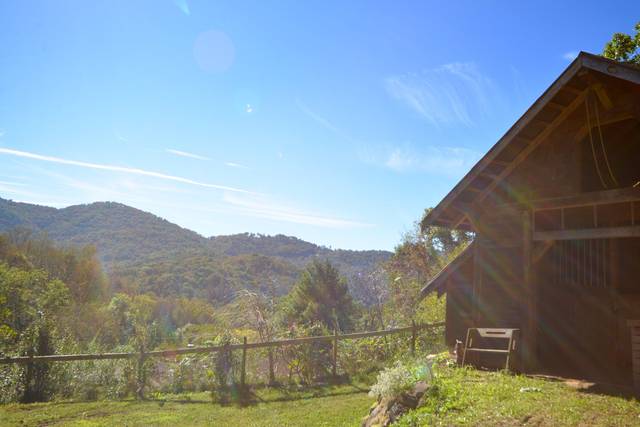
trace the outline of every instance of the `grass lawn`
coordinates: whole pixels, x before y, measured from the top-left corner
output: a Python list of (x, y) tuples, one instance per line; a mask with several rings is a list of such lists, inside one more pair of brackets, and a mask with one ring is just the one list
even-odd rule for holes
[(442, 425), (446, 426), (455, 425), (512, 426), (517, 425), (540, 426), (640, 426), (640, 402), (635, 399), (592, 393), (587, 390), (568, 386), (565, 382), (492, 372), (437, 366), (435, 384), (430, 390), (423, 406), (404, 416), (397, 425), (405, 426)]
[[(177, 395), (163, 395), (144, 402), (135, 401), (57, 402), (37, 404), (9, 404), (0, 406), (0, 426), (49, 425), (93, 426), (122, 425), (172, 425), (261, 426), (358, 426), (373, 402), (364, 384), (349, 384), (302, 389), (261, 388), (254, 391), (251, 403), (244, 406), (212, 403), (209, 393), (193, 393)], [(439, 364), (435, 369), (435, 379), (425, 398), (423, 406), (405, 415), (397, 424), (401, 426), (456, 426), (460, 425), (487, 426), (640, 426), (640, 403), (635, 399), (592, 393), (587, 390), (569, 386), (564, 382), (499, 373), (447, 367)]]
[(162, 396), (158, 399), (142, 402), (133, 401), (59, 402), (35, 404), (12, 404), (0, 406), (0, 426), (46, 425), (97, 426), (125, 425), (129, 426), (168, 425), (265, 426), (358, 426), (372, 403), (372, 398), (367, 396), (367, 389), (357, 385), (338, 385), (303, 390), (269, 389), (255, 390), (252, 404), (242, 407), (233, 404), (223, 405), (212, 403), (209, 393), (196, 393)]

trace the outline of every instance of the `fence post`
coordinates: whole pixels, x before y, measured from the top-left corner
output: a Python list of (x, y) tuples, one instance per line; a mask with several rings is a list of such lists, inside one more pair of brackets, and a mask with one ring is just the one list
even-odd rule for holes
[(272, 347), (268, 347), (268, 353), (269, 373), (269, 385), (274, 385), (276, 381), (275, 380), (274, 364), (273, 355), (273, 351)]
[(415, 320), (412, 320), (412, 328), (411, 347), (411, 353), (413, 357), (415, 355), (416, 341), (416, 325)]
[(241, 370), (241, 387), (243, 388), (245, 387), (246, 371), (246, 364), (247, 342), (247, 336), (243, 337), (242, 357)]
[(136, 395), (138, 399), (143, 400), (144, 398), (144, 389), (146, 381), (146, 376), (145, 369), (144, 365), (146, 356), (145, 357), (144, 347), (140, 347), (140, 353), (138, 358), (137, 375), (137, 386)]
[(338, 334), (337, 329), (334, 329), (333, 348), (333, 359), (332, 374), (334, 378), (337, 377), (337, 363), (338, 343)]

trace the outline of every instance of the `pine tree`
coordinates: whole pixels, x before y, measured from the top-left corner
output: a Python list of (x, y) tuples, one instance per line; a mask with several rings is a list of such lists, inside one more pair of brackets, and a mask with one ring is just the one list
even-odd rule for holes
[(350, 330), (353, 325), (353, 316), (355, 308), (345, 280), (334, 266), (327, 261), (313, 261), (303, 273), (301, 278), (294, 286), (286, 300), (285, 309), (288, 321), (292, 323), (296, 322), (306, 326), (310, 326), (319, 323), (331, 330), (343, 331)]

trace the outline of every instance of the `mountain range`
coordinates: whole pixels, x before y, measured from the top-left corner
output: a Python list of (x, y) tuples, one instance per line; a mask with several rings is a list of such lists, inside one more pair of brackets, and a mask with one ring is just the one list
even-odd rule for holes
[(213, 302), (226, 303), (241, 289), (258, 290), (281, 295), (288, 292), (304, 267), (314, 259), (330, 260), (348, 280), (350, 289), (355, 299), (367, 305), (376, 300), (367, 287), (367, 278), (385, 261), (391, 256), (390, 252), (377, 250), (361, 251), (332, 249), (314, 244), (291, 236), (279, 235), (272, 236), (246, 233), (241, 234), (206, 237), (147, 212), (115, 202), (101, 202), (71, 206), (61, 209), (0, 199), (0, 232), (6, 232), (17, 228), (28, 229), (37, 234), (44, 234), (58, 244), (95, 245), (100, 259), (116, 287), (138, 292), (152, 292), (159, 295), (174, 295), (205, 298)]

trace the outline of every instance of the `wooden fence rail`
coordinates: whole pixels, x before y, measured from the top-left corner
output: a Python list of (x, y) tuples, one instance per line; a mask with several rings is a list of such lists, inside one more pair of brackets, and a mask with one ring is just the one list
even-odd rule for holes
[[(187, 354), (209, 353), (222, 351), (277, 347), (310, 343), (315, 342), (330, 342), (334, 340), (346, 340), (411, 332), (413, 345), (417, 331), (442, 327), (444, 322), (416, 325), (399, 328), (384, 330), (334, 335), (304, 337), (291, 339), (247, 343), (246, 339), (242, 344), (232, 344), (224, 346), (216, 346), (185, 348), (170, 350), (160, 350), (144, 352), (144, 357), (170, 357)], [(86, 354), (31, 356), (5, 357), (0, 359), (0, 364), (9, 364), (16, 363), (21, 364), (37, 362), (51, 362), (119, 359), (140, 358), (141, 352), (123, 352), (121, 353), (108, 353)]]
[(350, 340), (371, 337), (411, 332), (411, 338), (410, 349), (413, 354), (415, 350), (415, 344), (418, 330), (433, 329), (444, 326), (444, 322), (428, 324), (413, 324), (407, 327), (383, 330), (343, 334), (334, 333), (333, 335), (304, 337), (263, 342), (256, 342), (248, 343), (245, 336), (242, 344), (231, 344), (223, 346), (217, 346), (182, 348), (171, 350), (159, 350), (143, 352), (133, 352), (86, 354), (53, 355), (8, 357), (0, 358), (0, 364), (28, 364), (38, 362), (58, 362), (121, 359), (136, 359), (143, 361), (151, 357), (173, 357), (186, 354), (198, 354), (225, 351), (242, 350), (241, 386), (244, 386), (246, 375), (246, 358), (248, 349), (269, 348), (312, 343), (317, 342), (332, 342), (332, 375), (337, 376), (338, 340)]

